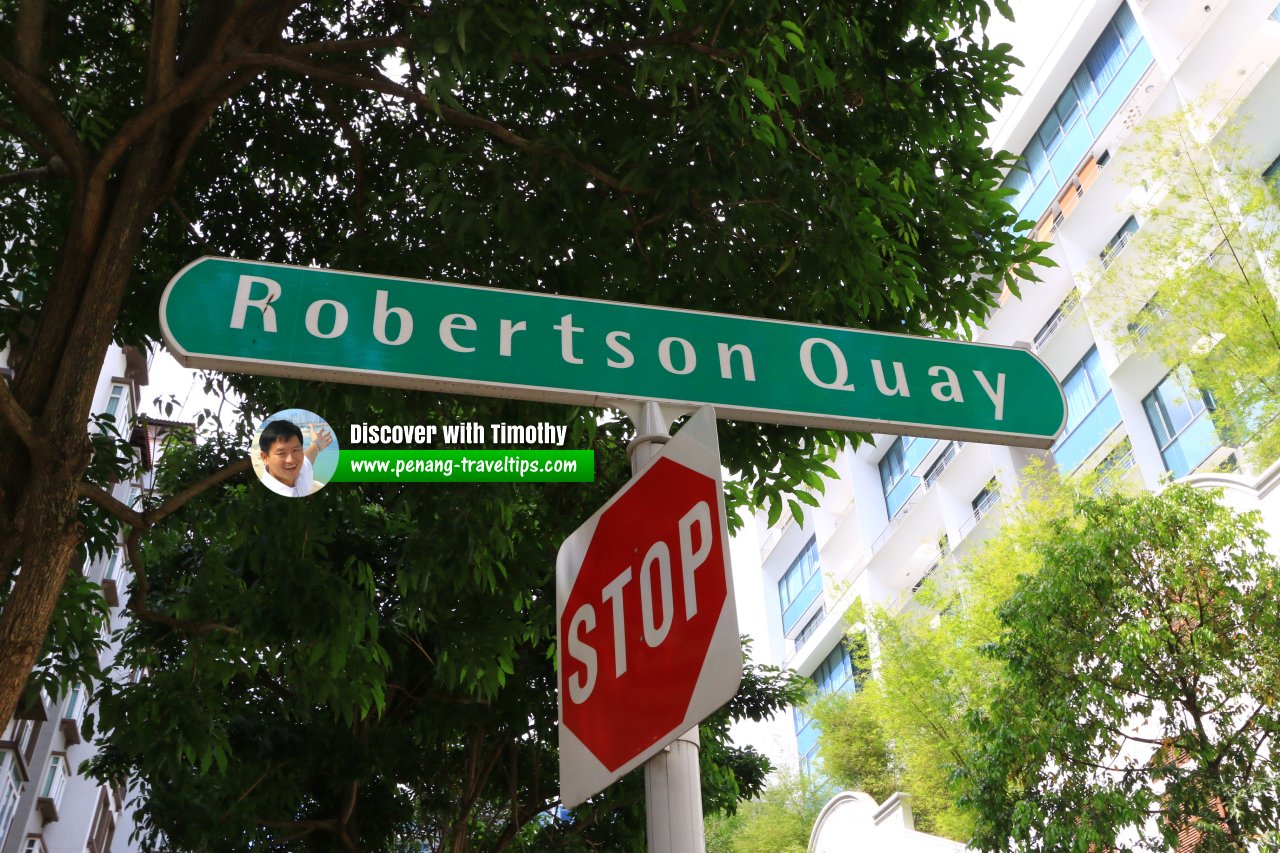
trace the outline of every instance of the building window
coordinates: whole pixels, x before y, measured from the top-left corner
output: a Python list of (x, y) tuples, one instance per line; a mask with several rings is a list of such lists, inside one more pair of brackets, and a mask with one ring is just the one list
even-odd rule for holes
[[(832, 651), (815, 669), (811, 677), (818, 696), (856, 690), (856, 673), (847, 647), (840, 641)], [(808, 775), (818, 769), (818, 743), (819, 731), (817, 725), (802, 707), (796, 706), (793, 710), (793, 720), (796, 737), (800, 769), (803, 774)]]
[[(1126, 3), (1122, 3), (1064, 89), (1006, 179), (1004, 187), (1015, 190), (1011, 202), (1024, 219), (1037, 220), (1049, 208), (1059, 189), (1068, 183), (1092, 144), (1118, 110), (1129, 90), (1146, 67), (1146, 63), (1125, 64), (1143, 42), (1134, 18)], [(1124, 91), (1108, 91), (1118, 76), (1123, 78), (1116, 86)], [(1149, 50), (1142, 53), (1149, 63)]]
[(1269, 14), (1268, 19), (1276, 22), (1280, 24), (1280, 5), (1276, 5), (1278, 6)]
[(1120, 422), (1120, 415), (1095, 346), (1090, 350), (1065, 378), (1062, 385), (1067, 404), (1067, 421), (1062, 435), (1051, 449), (1060, 471), (1071, 472), (1092, 453)]
[(119, 581), (120, 576), (120, 562), (121, 552), (117, 548), (112, 554), (103, 575), (103, 580)]
[(803, 775), (808, 776), (817, 769), (819, 762), (818, 726), (801, 707), (793, 707), (793, 716), (799, 761), (799, 769)]
[(58, 812), (65, 789), (68, 776), (68, 762), (65, 753), (53, 753), (38, 796), (37, 806), (46, 821), (55, 821), (59, 819)]
[(815, 684), (820, 695), (850, 691), (856, 688), (854, 677), (854, 669), (849, 652), (844, 643), (840, 641), (832, 651), (816, 668), (811, 677)]
[(937, 442), (933, 439), (923, 439), (907, 436), (900, 436), (895, 440), (879, 463), (880, 476), (885, 497), (887, 515), (891, 519), (904, 507), (921, 482), (920, 478), (908, 474), (929, 452)]
[(1140, 226), (1135, 217), (1129, 216), (1123, 224), (1111, 238), (1099, 254), (1099, 258), (1104, 268), (1108, 267), (1130, 242), (1132, 235), (1138, 231)]
[(115, 827), (114, 815), (112, 813), (106, 787), (101, 788), (93, 823), (86, 846), (86, 853), (110, 853)]
[(1263, 179), (1274, 183), (1280, 173), (1280, 156), (1278, 156), (1267, 168), (1263, 170), (1262, 175)]
[(23, 773), (14, 751), (7, 749), (0, 751), (0, 839), (4, 838), (7, 834), (19, 804), (23, 782)]
[(105, 414), (114, 420), (119, 432), (124, 433), (132, 420), (132, 401), (129, 387), (122, 383), (113, 383), (107, 404)]
[(34, 720), (20, 717), (14, 717), (6, 728), (3, 737), (4, 744), (15, 750), (21, 757), (25, 765), (30, 765), (35, 752), (44, 721), (39, 719)]
[(1165, 467), (1176, 477), (1186, 476), (1222, 444), (1210, 419), (1205, 413), (1213, 410), (1213, 399), (1193, 385), (1189, 372), (1183, 367), (1167, 375), (1142, 402), (1160, 448)]
[(811, 539), (801, 553), (791, 565), (778, 583), (778, 590), (784, 633), (789, 633), (822, 592), (822, 580), (815, 540)]
[(81, 742), (80, 726), (88, 703), (88, 693), (82, 685), (76, 685), (71, 691), (66, 702), (62, 715), (62, 719), (59, 724), (67, 746), (71, 746)]
[(24, 853), (47, 853), (47, 848), (44, 843), (42, 836), (32, 835), (27, 837), (24, 847), (22, 849)]

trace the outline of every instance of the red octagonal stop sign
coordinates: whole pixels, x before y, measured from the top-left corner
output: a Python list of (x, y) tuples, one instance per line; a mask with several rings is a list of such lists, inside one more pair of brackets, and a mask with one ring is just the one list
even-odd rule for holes
[(733, 601), (714, 412), (706, 408), (693, 417), (649, 466), (564, 543), (557, 563), (562, 802), (574, 806), (642, 762), (733, 697), (741, 679), (742, 662)]

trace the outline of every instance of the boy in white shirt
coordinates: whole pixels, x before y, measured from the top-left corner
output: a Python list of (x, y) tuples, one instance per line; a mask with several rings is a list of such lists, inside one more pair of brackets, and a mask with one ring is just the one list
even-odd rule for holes
[(261, 481), (273, 491), (286, 497), (302, 497), (310, 494), (314, 485), (313, 463), (320, 452), (332, 442), (332, 435), (323, 428), (318, 433), (310, 426), (311, 441), (304, 451), (302, 431), (297, 425), (282, 419), (271, 422), (264, 427), (259, 439), (260, 452), (265, 471)]

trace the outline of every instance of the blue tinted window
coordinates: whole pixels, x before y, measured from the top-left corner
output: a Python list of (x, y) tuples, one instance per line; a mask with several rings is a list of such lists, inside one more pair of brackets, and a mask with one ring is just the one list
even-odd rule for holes
[(813, 673), (812, 678), (820, 694), (840, 692), (854, 687), (854, 668), (848, 651), (842, 641), (832, 651), (818, 666)]
[(1069, 434), (1110, 390), (1096, 347), (1088, 352), (1084, 358), (1068, 375), (1063, 383), (1063, 389), (1068, 405), (1068, 416), (1064, 434)]
[(793, 602), (809, 580), (817, 572), (818, 564), (816, 545), (816, 540), (811, 540), (806, 547), (788, 569), (779, 582), (779, 596), (784, 609)]

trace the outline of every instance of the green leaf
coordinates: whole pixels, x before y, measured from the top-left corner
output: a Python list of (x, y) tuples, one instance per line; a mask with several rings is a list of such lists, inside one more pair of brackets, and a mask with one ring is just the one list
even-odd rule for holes
[(801, 98), (799, 85), (795, 78), (786, 74), (781, 74), (778, 79), (784, 90), (793, 103), (797, 105), (801, 105)]
[(768, 111), (776, 108), (776, 102), (773, 96), (765, 86), (761, 79), (750, 76), (746, 76), (745, 82)]

